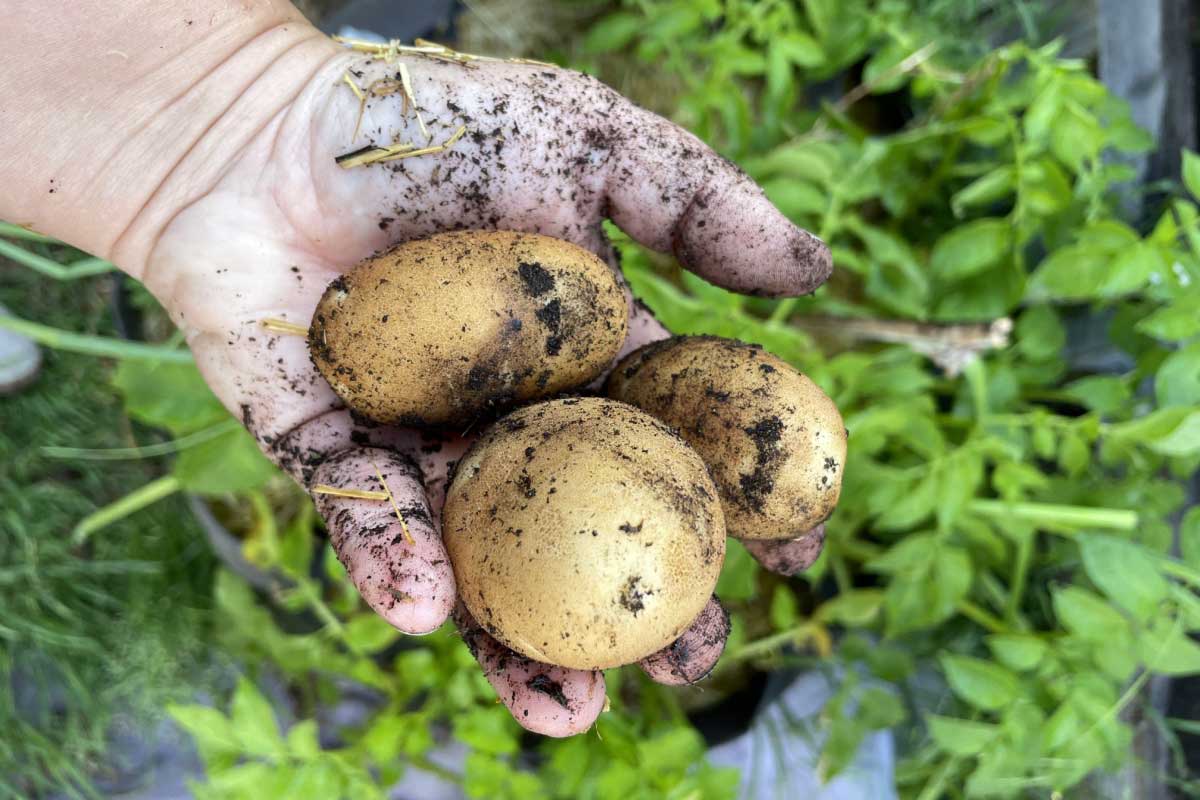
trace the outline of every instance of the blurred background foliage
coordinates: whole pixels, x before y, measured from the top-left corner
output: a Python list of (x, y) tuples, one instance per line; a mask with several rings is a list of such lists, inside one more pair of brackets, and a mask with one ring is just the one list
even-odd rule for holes
[[(1149, 729), (1175, 749), (1168, 767), (1141, 765), (1184, 797), (1200, 793), (1178, 741), (1198, 726), (1165, 717), (1145, 700), (1148, 681), (1200, 672), (1200, 512), (1185, 506), (1200, 456), (1200, 159), (1187, 153), (1178, 182), (1141, 188), (1123, 157), (1154, 146), (1083, 61), (1062, 57), (1053, 4), (975, 0), (641, 0), (474, 3), (459, 27), (461, 49), (547, 58), (588, 71), (687, 127), (749, 172), (787, 215), (831, 244), (836, 275), (812, 297), (778, 302), (736, 296), (706, 284), (612, 230), (636, 293), (677, 333), (714, 333), (760, 343), (800, 367), (835, 397), (852, 435), (841, 503), (816, 566), (792, 580), (766, 574), (733, 542), (717, 592), (733, 614), (733, 637), (705, 691), (663, 689), (630, 668), (608, 673), (611, 707), (590, 735), (550, 742), (522, 735), (449, 627), (422, 639), (404, 638), (365, 609), (327, 545), (307, 500), (271, 468), (207, 392), (166, 331), (150, 325), (151, 350), (101, 341), (118, 366), (55, 351), (37, 389), (3, 401), (0, 473), (3, 678), (35, 675), (47, 688), (3, 697), (0, 788), (20, 797), (50, 789), (83, 796), (103, 791), (105, 741), (115, 721), (147, 726), (164, 704), (193, 738), (208, 772), (198, 797), (380, 797), (406, 770), (423, 769), (483, 798), (734, 798), (738, 773), (706, 764), (698, 713), (761, 686), (762, 673), (815, 668), (840, 677), (823, 719), (822, 775), (838, 775), (871, 731), (892, 728), (901, 758), (895, 780), (902, 798), (1095, 796), (1093, 776), (1129, 765), (1135, 730)], [(49, 326), (112, 336), (114, 324), (97, 298), (106, 278), (63, 284), (6, 269), (0, 300)], [(240, 537), (241, 563), (218, 568), (180, 493), (203, 496), (218, 521)], [(79, 255), (9, 229), (26, 253), (67, 263)], [(322, 710), (347, 697), (362, 697), (364, 712), (348, 725), (322, 718)], [(435, 753), (449, 739), (466, 748), (465, 760), (447, 766)], [(1142, 192), (1153, 215), (1132, 220), (1121, 210)], [(286, 714), (263, 694), (263, 675), (288, 698)], [(153, 321), (152, 301), (133, 290)]]

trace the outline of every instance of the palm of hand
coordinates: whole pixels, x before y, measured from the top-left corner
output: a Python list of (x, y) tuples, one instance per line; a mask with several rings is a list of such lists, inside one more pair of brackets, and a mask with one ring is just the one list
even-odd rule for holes
[[(306, 325), (326, 285), (355, 261), (389, 244), (447, 229), (486, 228), (539, 232), (572, 241), (616, 263), (600, 225), (607, 216), (648, 247), (674, 251), (690, 269), (733, 290), (792, 295), (814, 289), (828, 273), (828, 254), (818, 242), (783, 219), (749, 180), (690, 135), (633, 105), (589, 77), (540, 66), (493, 63), (467, 66), (421, 58), (408, 63), (423, 123), (436, 145), (462, 125), (466, 134), (445, 152), (351, 169), (339, 168), (333, 157), (369, 144), (426, 143), (425, 133), (401, 92), (370, 98), (355, 138), (359, 101), (341, 79), (348, 71), (360, 88), (397, 78), (397, 66), (339, 51), (320, 67), (296, 97), (260, 131), (241, 131), (246, 145), (213, 185), (167, 224), (150, 255), (143, 279), (185, 331), (201, 370), (220, 400), (243, 420), (268, 454), (305, 486), (377, 488), (380, 473), (401, 507), (413, 540), (407, 541), (390, 506), (376, 502), (317, 496), (332, 542), (367, 603), (399, 629), (417, 634), (438, 628), (455, 606), (454, 580), (436, 524), (450, 467), (468, 445), (467, 439), (356, 423), (312, 366), (303, 337), (273, 334), (260, 326), (269, 317)], [(460, 608), (455, 618), (499, 694), (522, 725), (555, 736), (588, 728), (604, 703), (603, 676), (542, 665), (513, 656), (479, 628)], [(666, 650), (643, 665), (654, 678), (670, 682), (692, 681), (711, 669), (728, 630), (724, 616), (714, 601), (686, 635), (689, 646)], [(667, 333), (645, 310), (631, 302), (630, 334), (624, 353)], [(794, 549), (764, 549), (764, 561), (796, 559)]]

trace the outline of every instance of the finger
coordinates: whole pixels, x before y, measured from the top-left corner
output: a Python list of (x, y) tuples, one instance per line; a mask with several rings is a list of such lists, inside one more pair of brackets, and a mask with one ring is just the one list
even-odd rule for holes
[(707, 676), (715, 666), (723, 650), (730, 631), (730, 618), (715, 596), (708, 603), (694, 622), (675, 642), (641, 661), (639, 665), (651, 679), (659, 683), (671, 685), (693, 684)]
[(524, 657), (503, 646), (484, 630), (460, 603), (455, 610), (454, 616), (465, 643), (481, 666), (488, 680), (517, 722), (532, 732), (553, 737), (565, 737), (584, 732), (589, 729), (605, 706), (605, 684), (602, 672), (576, 670), (544, 664)]
[(742, 544), (763, 567), (778, 574), (790, 576), (809, 568), (815, 563), (821, 552), (825, 538), (825, 524), (822, 523), (803, 536), (793, 540), (742, 540)]
[(648, 111), (629, 106), (621, 123), (622, 137), (612, 157), (605, 187), (612, 220), (641, 243), (656, 250), (673, 253), (684, 266), (709, 281), (738, 292), (770, 296), (786, 296), (810, 293), (830, 276), (833, 261), (825, 243), (790, 222), (747, 175), (683, 129)]
[(324, 485), (338, 489), (381, 490), (391, 493), (390, 501), (356, 499), (315, 492), (316, 507), (327, 523), (331, 544), (360, 594), (370, 607), (396, 628), (411, 634), (429, 633), (439, 627), (452, 610), (455, 596), (455, 580), (440, 537), (431, 515), (419, 469), (411, 460), (389, 450), (353, 447), (327, 458), (316, 470), (310, 488)]

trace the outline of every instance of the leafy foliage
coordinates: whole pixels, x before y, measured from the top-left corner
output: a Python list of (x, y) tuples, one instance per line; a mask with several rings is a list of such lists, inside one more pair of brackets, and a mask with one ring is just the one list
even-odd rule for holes
[[(852, 433), (841, 507), (830, 521), (824, 556), (800, 579), (765, 575), (740, 545), (732, 544), (718, 591), (734, 613), (732, 638), (713, 685), (751, 664), (762, 669), (831, 658), (847, 677), (827, 708), (823, 774), (837, 775), (870, 730), (895, 728), (905, 757), (896, 775), (903, 797), (936, 798), (953, 786), (969, 797), (1009, 797), (1066, 790), (1127, 760), (1132, 733), (1123, 716), (1149, 675), (1200, 672), (1200, 517), (1184, 515), (1176, 557), (1171, 520), (1185, 500), (1183, 483), (1200, 462), (1200, 159), (1185, 153), (1183, 182), (1144, 231), (1122, 220), (1117, 205), (1134, 173), (1120, 158), (1152, 144), (1081, 62), (1060, 58), (1058, 46), (1019, 42), (994, 48), (968, 34), (986, 3), (939, 0), (628, 0), (605, 14), (560, 55), (619, 84), (630, 70), (653, 72), (677, 93), (645, 97), (744, 167), (784, 212), (831, 244), (838, 270), (813, 298), (777, 302), (733, 296), (677, 269), (615, 232), (634, 291), (676, 332), (711, 333), (757, 342), (805, 370), (835, 398)], [(278, 523), (260, 491), (269, 474), (237, 433), (183, 452), (173, 472), (185, 487), (216, 494), (242, 491), (256, 510), (246, 555), (289, 578), (275, 603), (318, 620), (304, 632), (286, 631), (243, 582), (222, 572), (214, 589), (228, 652), (282, 672), (302, 699), (301, 722), (284, 732), (251, 682), (239, 683), (228, 712), (182, 705), (171, 712), (195, 736), (209, 773), (200, 795), (232, 797), (279, 793), (377, 796), (407, 769), (425, 769), (458, 782), (474, 797), (732, 797), (738, 777), (703, 763), (703, 742), (686, 721), (679, 696), (628, 670), (609, 674), (613, 707), (591, 736), (527, 746), (465, 649), (447, 629), (416, 642), (401, 638), (362, 606), (326, 545), (315, 545), (311, 507)], [(185, 437), (224, 420), (187, 368), (123, 366), (116, 379), (135, 418)], [(382, 698), (374, 714), (356, 728), (317, 732), (312, 713), (350, 680)], [(434, 743), (449, 736), (469, 747), (461, 773), (429, 760)], [(1008, 346), (982, 344), (982, 327), (1003, 318), (1014, 322)], [(1024, 29), (1037, 28), (1026, 3), (1017, 4)], [(1102, 369), (1079, 345), (1105, 354)]]
[[(603, 70), (607, 50), (648, 64), (661, 57), (685, 88), (675, 115), (748, 170), (786, 214), (830, 243), (838, 270), (812, 299), (775, 303), (739, 298), (684, 275), (622, 238), (626, 271), (638, 294), (676, 331), (714, 333), (756, 341), (800, 366), (834, 396), (852, 433), (841, 506), (829, 524), (825, 554), (800, 584), (775, 585), (747, 559), (731, 559), (722, 583), (738, 586), (743, 615), (761, 595), (773, 611), (818, 602), (778, 644), (813, 640), (813, 624), (845, 630), (837, 658), (866, 662), (874, 675), (910, 689), (919, 665), (937, 665), (951, 696), (907, 709), (918, 725), (905, 739), (909, 756), (899, 772), (902, 793), (929, 797), (947, 786), (965, 786), (967, 796), (1015, 796), (1034, 789), (1066, 790), (1097, 769), (1115, 768), (1127, 757), (1131, 733), (1121, 715), (1148, 674), (1195, 674), (1198, 572), (1171, 556), (1171, 516), (1184, 503), (1183, 481), (1200, 459), (1197, 195), (1197, 156), (1185, 153), (1184, 186), (1144, 234), (1121, 221), (1117, 202), (1133, 172), (1116, 157), (1152, 144), (1081, 62), (1059, 58), (1057, 45), (1010, 44), (978, 57), (950, 46), (910, 2), (632, 3), (593, 29), (582, 46), (592, 65)], [(961, 377), (945, 374), (924, 358), (931, 337), (947, 340), (1002, 317), (1015, 318), (1012, 344), (970, 361)], [(860, 82), (812, 112), (795, 111), (797, 100), (853, 63)], [(1098, 375), (1071, 352), (1084, 335), (1121, 367)], [(911, 348), (838, 337), (838, 319), (850, 330), (895, 331)], [(872, 724), (863, 722), (857, 736), (830, 736), (826, 758), (838, 764)], [(911, 656), (885, 664), (852, 630)], [(750, 645), (756, 661), (769, 666), (784, 656)], [(1194, 551), (1192, 527), (1185, 526), (1186, 554)]]

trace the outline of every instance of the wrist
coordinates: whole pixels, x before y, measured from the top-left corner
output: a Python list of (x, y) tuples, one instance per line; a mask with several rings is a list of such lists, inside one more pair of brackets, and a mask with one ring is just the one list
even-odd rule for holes
[[(0, 216), (55, 236), (109, 260), (139, 278), (157, 235), (176, 213), (203, 194), (254, 136), (268, 127), (336, 48), (285, 2), (236, 3), (229, 0), (183, 0), (165, 13), (162, 5), (141, 0), (124, 0), (109, 15), (84, 2), (71, 10), (78, 39), (45, 49), (37, 37), (52, 33), (36, 15), (17, 11), (15, 24), (0, 37), (11, 45), (0, 61), (8, 77), (0, 85), (0, 107), (9, 113), (0, 129), (0, 152), (8, 152), (11, 159), (0, 158), (0, 180), (11, 190), (0, 201)], [(46, 80), (53, 73), (70, 80)]]

